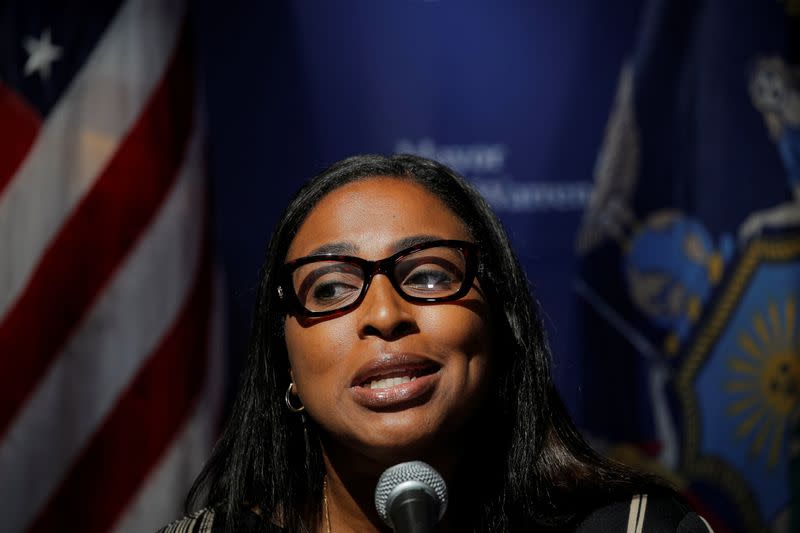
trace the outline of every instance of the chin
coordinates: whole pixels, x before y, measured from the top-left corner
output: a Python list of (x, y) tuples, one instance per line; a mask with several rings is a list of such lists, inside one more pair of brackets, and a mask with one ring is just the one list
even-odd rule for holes
[(353, 446), (362, 453), (382, 463), (391, 464), (404, 461), (420, 459), (439, 454), (449, 449), (451, 444), (446, 436), (448, 432), (444, 431), (441, 424), (431, 423), (430, 419), (420, 417), (411, 410), (402, 412), (377, 414), (380, 420), (374, 421), (368, 425), (368, 430), (360, 435), (353, 442)]

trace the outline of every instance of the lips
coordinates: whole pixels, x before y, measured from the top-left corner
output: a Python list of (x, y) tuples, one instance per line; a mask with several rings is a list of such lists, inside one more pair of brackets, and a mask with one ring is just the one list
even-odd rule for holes
[(357, 403), (372, 409), (401, 408), (406, 405), (423, 401), (429, 396), (439, 379), (440, 364), (420, 355), (402, 353), (404, 354), (387, 354), (371, 361), (360, 369), (352, 381), (350, 389)]
[(439, 370), (441, 365), (429, 359), (419, 355), (404, 353), (400, 354), (387, 354), (373, 360), (361, 367), (352, 381), (351, 386), (360, 387), (375, 388), (375, 383), (379, 384), (379, 388), (384, 388), (391, 385), (387, 383), (379, 383), (406, 378), (415, 378), (431, 374)]

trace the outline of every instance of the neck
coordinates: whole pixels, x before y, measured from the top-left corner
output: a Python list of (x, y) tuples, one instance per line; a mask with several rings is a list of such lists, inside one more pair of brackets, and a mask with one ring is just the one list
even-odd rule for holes
[(360, 476), (348, 471), (337, 468), (337, 463), (330, 460), (326, 453), (325, 458), (327, 501), (327, 516), (323, 519), (331, 521), (321, 530), (338, 533), (361, 532), (370, 533), (388, 530), (371, 504), (374, 487), (371, 476)]
[[(380, 518), (374, 504), (374, 491), (380, 476), (385, 469), (400, 461), (387, 462), (357, 454), (328, 443), (323, 446), (323, 455), (325, 464), (327, 492), (327, 514), (331, 523), (325, 523), (329, 519), (324, 515), (320, 531), (327, 532), (329, 524), (331, 533), (374, 533), (392, 531)], [(433, 458), (424, 456), (420, 458), (428, 462), (438, 470), (447, 482), (455, 467), (454, 459), (438, 461)], [(452, 506), (437, 527), (437, 531), (445, 532), (450, 530), (448, 516), (453, 514)]]

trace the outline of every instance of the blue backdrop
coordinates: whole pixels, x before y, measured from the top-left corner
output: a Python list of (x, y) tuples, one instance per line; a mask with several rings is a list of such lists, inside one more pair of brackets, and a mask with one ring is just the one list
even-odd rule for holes
[(637, 3), (619, 1), (558, 3), (521, 1), (488, 2), (366, 1), (270, 3), (232, 1), (220, 6), (210, 3), (200, 10), (201, 43), (210, 109), (211, 151), (219, 235), (233, 297), (235, 343), (245, 334), (257, 273), (273, 223), (299, 185), (334, 161), (359, 152), (413, 152), (448, 162), (476, 183), (504, 220), (544, 307), (556, 357), (556, 378), (571, 409), (580, 418), (578, 398), (581, 369), (570, 355), (577, 354), (572, 281), (576, 271), (574, 244), (578, 222), (591, 187), (592, 171), (624, 53), (631, 45), (637, 18)]

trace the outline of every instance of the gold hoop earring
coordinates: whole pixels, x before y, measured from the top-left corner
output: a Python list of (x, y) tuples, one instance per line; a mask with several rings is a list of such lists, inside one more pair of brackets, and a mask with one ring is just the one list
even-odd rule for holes
[(291, 381), (285, 395), (285, 402), (289, 410), (295, 413), (304, 411), (305, 406), (301, 404), (299, 408), (291, 404), (291, 394), (295, 384)]

